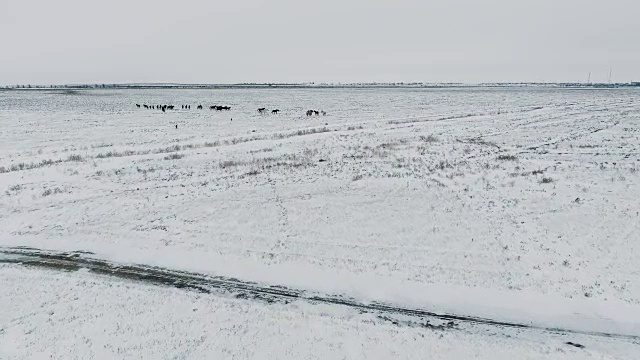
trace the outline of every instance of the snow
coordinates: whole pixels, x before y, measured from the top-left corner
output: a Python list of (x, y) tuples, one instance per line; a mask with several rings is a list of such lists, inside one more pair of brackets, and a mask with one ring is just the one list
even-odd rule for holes
[[(640, 207), (633, 195), (639, 191), (640, 143), (640, 107), (637, 90), (487, 89), (241, 89), (220, 90), (93, 90), (70, 95), (57, 92), (0, 92), (0, 169), (0, 246), (20, 245), (53, 250), (86, 250), (108, 260), (162, 266), (404, 306), (568, 330), (640, 336), (640, 274), (637, 270)], [(134, 104), (190, 103), (193, 109), (162, 112), (136, 108)], [(293, 319), (294, 310), (267, 307), (265, 318)], [(231, 105), (231, 112), (195, 111), (199, 105)], [(485, 338), (481, 348), (502, 348), (507, 340)], [(147, 289), (141, 297), (160, 298), (167, 289)], [(279, 115), (258, 115), (258, 107), (281, 108)], [(37, 272), (31, 275), (45, 282), (62, 275)], [(362, 326), (362, 320), (343, 321), (336, 315), (337, 326)], [(327, 116), (305, 117), (306, 109), (326, 110)], [(409, 357), (412, 345), (404, 345), (396, 356)], [(9, 277), (13, 268), (2, 267), (0, 277)], [(262, 306), (228, 300), (254, 310)], [(95, 280), (96, 294), (104, 288), (103, 280)], [(101, 311), (83, 303), (83, 313)], [(429, 347), (446, 347), (431, 338)], [(327, 347), (314, 353), (332, 355)]]
[(0, 266), (4, 284), (0, 289), (0, 318), (3, 324), (0, 339), (0, 358), (108, 358), (113, 359), (136, 358), (294, 358), (298, 359), (345, 358), (387, 359), (392, 358), (476, 358), (511, 359), (515, 353), (521, 359), (549, 358), (564, 359), (614, 358), (633, 353), (634, 346), (614, 339), (584, 338), (579, 340), (588, 347), (580, 350), (563, 344), (570, 339), (558, 335), (520, 334), (520, 342), (486, 333), (428, 330), (416, 328), (401, 328), (355, 312), (333, 307), (312, 306), (302, 303), (286, 305), (269, 305), (222, 297), (214, 297), (172, 289), (149, 286), (82, 273), (56, 273), (39, 270), (26, 270), (13, 266)]

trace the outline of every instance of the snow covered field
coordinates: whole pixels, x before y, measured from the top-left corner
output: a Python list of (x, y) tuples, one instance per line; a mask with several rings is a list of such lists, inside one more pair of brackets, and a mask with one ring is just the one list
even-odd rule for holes
[[(360, 89), (98, 90), (74, 92), (10, 91), (0, 93), (0, 250), (20, 245), (49, 250), (91, 252), (93, 257), (121, 263), (145, 264), (373, 302), (532, 326), (537, 329), (507, 329), (461, 323), (446, 331), (398, 324), (344, 307), (299, 300), (285, 305), (149, 285), (81, 271), (67, 272), (9, 264), (0, 265), (0, 358), (51, 355), (58, 357), (140, 357), (377, 358), (514, 358), (633, 358), (640, 354), (640, 271), (638, 267), (640, 231), (640, 91), (632, 90), (513, 89)], [(138, 109), (135, 104), (177, 104), (174, 111)], [(259, 107), (280, 108), (280, 114), (258, 115)], [(304, 117), (306, 109), (326, 110), (327, 116)], [(231, 111), (210, 111), (208, 105), (231, 105)], [(181, 104), (191, 104), (191, 110), (179, 110)], [(566, 345), (578, 341), (584, 348)]]

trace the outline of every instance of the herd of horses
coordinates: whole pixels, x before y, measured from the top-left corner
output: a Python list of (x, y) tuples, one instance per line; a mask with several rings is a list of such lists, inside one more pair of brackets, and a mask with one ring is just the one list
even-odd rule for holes
[[(149, 105), (145, 104), (141, 105), (136, 103), (136, 107), (139, 108), (143, 107), (146, 109), (155, 109), (163, 111), (161, 112), (166, 112), (166, 110), (172, 110), (177, 107), (173, 105)], [(306, 110), (306, 116), (311, 116), (326, 115), (326, 112), (322, 110)], [(224, 111), (231, 110), (230, 106), (211, 105), (213, 106), (209, 106), (210, 110), (220, 111)], [(263, 107), (257, 109), (259, 114), (264, 114), (270, 111)], [(191, 105), (181, 105), (181, 109), (185, 110), (191, 109)], [(271, 114), (277, 114), (281, 111), (278, 109), (270, 110)], [(201, 111), (204, 108), (203, 105), (198, 105), (196, 108)]]
[[(160, 110), (164, 112), (166, 112), (166, 110), (172, 110), (176, 108), (174, 105), (150, 105), (142, 104), (144, 105), (136, 104), (136, 107), (139, 108), (143, 107), (146, 109), (155, 109)], [(212, 110), (220, 111), (225, 110), (229, 110), (232, 108), (229, 106), (224, 106), (214, 105), (209, 107), (211, 111)], [(185, 110), (186, 109), (191, 109), (191, 105), (181, 105), (181, 109)], [(198, 104), (197, 109), (202, 110), (203, 106)]]

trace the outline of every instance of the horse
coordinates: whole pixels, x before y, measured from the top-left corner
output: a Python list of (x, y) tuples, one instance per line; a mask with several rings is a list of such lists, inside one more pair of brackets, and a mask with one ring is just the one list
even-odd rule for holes
[(306, 116), (312, 116), (314, 112), (314, 110), (309, 110), (306, 112)]
[(277, 114), (279, 111), (279, 109), (275, 109), (270, 112), (273, 114)]
[(262, 107), (264, 108), (258, 108), (258, 112), (261, 113), (262, 113), (266, 111), (266, 108)]
[(198, 109), (200, 110), (204, 108), (203, 107), (202, 105), (198, 105), (197, 108)]
[(138, 104), (136, 104), (137, 108), (138, 108), (142, 107)]

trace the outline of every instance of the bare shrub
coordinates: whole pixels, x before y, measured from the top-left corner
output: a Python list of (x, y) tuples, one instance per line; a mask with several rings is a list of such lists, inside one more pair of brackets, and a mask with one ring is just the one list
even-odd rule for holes
[(84, 161), (83, 157), (81, 155), (75, 154), (73, 154), (68, 156), (66, 161), (69, 162), (80, 162)]
[(19, 184), (15, 184), (17, 185), (10, 186), (9, 189), (10, 191), (14, 191), (14, 192), (18, 191), (22, 189), (22, 186)]
[(431, 134), (427, 136), (421, 135), (419, 138), (420, 140), (425, 142), (432, 143), (439, 142), (439, 139), (433, 135)]
[(115, 153), (112, 151), (110, 151), (106, 153), (100, 153), (96, 155), (96, 158), (106, 158), (115, 156)]
[(43, 197), (45, 197), (53, 194), (57, 194), (64, 193), (64, 191), (58, 187), (57, 187), (52, 190), (53, 189), (45, 189), (45, 190), (42, 194)]
[(17, 185), (10, 186), (5, 192), (5, 194), (10, 196), (18, 193), (22, 188), (23, 187), (19, 184), (15, 184)]
[(254, 150), (250, 150), (249, 153), (253, 154), (263, 152), (270, 152), (274, 151), (274, 148), (262, 148), (264, 149)]
[(147, 154), (150, 152), (148, 151), (138, 151), (138, 152), (131, 150), (126, 150), (122, 152), (110, 151), (106, 153), (101, 153), (97, 155), (96, 154), (96, 158), (101, 158), (120, 157), (136, 155), (142, 155)]
[(183, 148), (179, 145), (174, 145), (164, 148), (163, 148), (156, 150), (156, 153), (163, 153), (176, 152), (181, 150)]
[(185, 155), (176, 153), (164, 157), (164, 160), (176, 160), (180, 159), (184, 157), (184, 156)]
[(240, 162), (231, 160), (227, 160), (219, 163), (220, 168), (224, 168), (222, 169), (233, 167), (241, 166), (244, 163)]
[(21, 163), (17, 164), (12, 164), (10, 169), (12, 170), (10, 171), (17, 171), (22, 170), (28, 167), (28, 165), (24, 163)]
[(516, 161), (518, 160), (517, 156), (513, 155), (501, 154), (503, 155), (499, 155), (497, 159), (499, 160), (506, 161)]
[(552, 178), (548, 177), (543, 177), (540, 182), (541, 183), (545, 184), (552, 183), (555, 181)]
[(220, 145), (220, 142), (216, 140), (217, 141), (210, 142), (206, 142), (204, 143), (204, 147), (216, 147)]
[(446, 160), (442, 160), (436, 165), (436, 169), (443, 170), (449, 168), (453, 168), (453, 165)]

